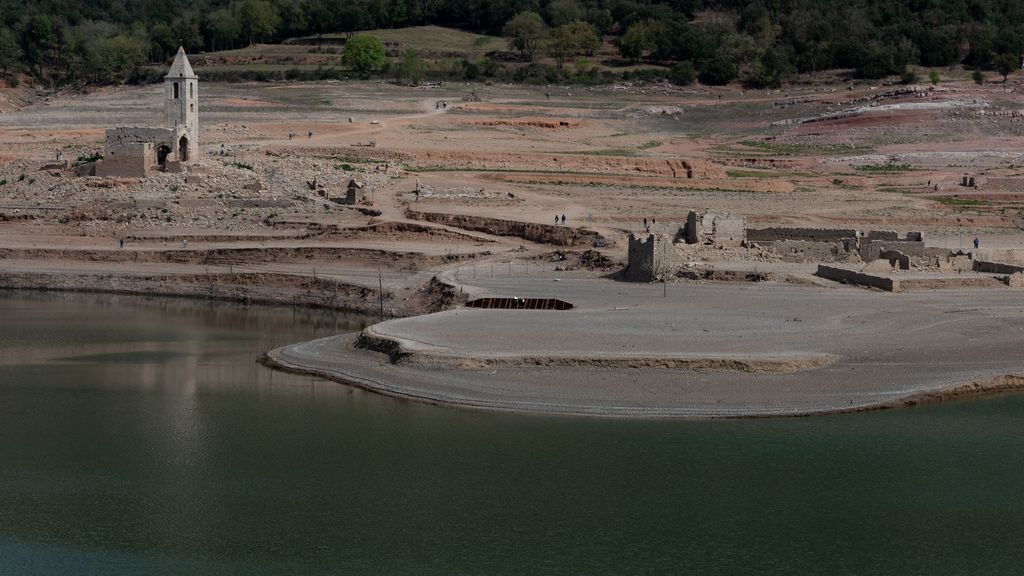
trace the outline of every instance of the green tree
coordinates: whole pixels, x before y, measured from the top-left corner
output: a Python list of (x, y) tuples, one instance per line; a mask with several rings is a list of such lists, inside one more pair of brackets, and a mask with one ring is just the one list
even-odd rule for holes
[(578, 20), (575, 20), (566, 25), (568, 33), (573, 37), (575, 44), (577, 54), (582, 54), (589, 57), (594, 56), (601, 46), (601, 38), (597, 30), (592, 24)]
[(262, 42), (266, 37), (274, 35), (280, 22), (280, 17), (276, 7), (267, 0), (244, 0), (239, 9), (238, 16), (245, 34), (248, 38), (250, 46), (257, 38)]
[(22, 51), (13, 32), (8, 27), (0, 27), (0, 77), (6, 77), (10, 74), (19, 70), (21, 66)]
[(579, 55), (593, 55), (600, 46), (600, 40), (595, 29), (590, 24), (579, 21), (575, 21), (552, 30), (546, 42), (546, 50), (548, 55), (555, 59), (557, 68), (562, 70), (567, 59)]
[(385, 60), (385, 53), (383, 45), (377, 37), (369, 35), (356, 35), (346, 40), (342, 61), (353, 70), (359, 78), (368, 78), (372, 72), (379, 68)]
[(972, 78), (974, 82), (978, 85), (983, 85), (985, 80), (985, 76), (983, 72), (979, 70), (975, 70), (972, 74)]
[(162, 23), (154, 26), (149, 32), (150, 46), (150, 54), (153, 61), (158, 62), (164, 61), (169, 57), (174, 54), (178, 46), (178, 37), (168, 25)]
[(620, 54), (631, 61), (635, 62), (648, 55), (657, 48), (657, 38), (664, 33), (664, 27), (654, 20), (645, 20), (631, 24), (624, 35), (618, 41)]
[(518, 14), (506, 23), (501, 34), (510, 39), (510, 45), (519, 51), (522, 56), (531, 62), (541, 42), (546, 35), (546, 27), (540, 16), (536, 12), (526, 11)]
[(578, 48), (575, 38), (569, 30), (567, 25), (563, 25), (551, 31), (546, 43), (546, 50), (549, 56), (555, 59), (556, 66), (559, 70), (563, 70), (566, 59), (576, 54)]
[(583, 14), (580, 6), (576, 0), (554, 0), (547, 5), (546, 11), (547, 19), (551, 26), (556, 27), (581, 19)]
[(330, 10), (320, 2), (316, 2), (306, 6), (306, 19), (309, 24), (310, 32), (317, 34), (318, 40), (322, 41), (322, 35), (330, 29), (331, 24), (332, 14)]
[(752, 63), (744, 81), (746, 85), (757, 88), (777, 88), (781, 86), (782, 82), (791, 76), (792, 68), (790, 61), (779, 48), (770, 48), (763, 53), (761, 57)]
[(932, 84), (936, 85), (940, 82), (940, 78), (938, 72), (933, 69), (929, 71), (929, 79)]
[(91, 83), (124, 83), (136, 69), (140, 65), (145, 61), (145, 53), (144, 44), (139, 40), (123, 35), (97, 39), (90, 42), (86, 48), (85, 65), (84, 74)]
[(238, 38), (242, 31), (241, 24), (238, 19), (232, 11), (224, 8), (213, 11), (209, 14), (206, 21), (206, 30), (211, 42), (211, 47), (214, 52), (218, 49), (219, 42), (222, 50), (231, 45)]
[(724, 85), (736, 79), (739, 70), (733, 61), (723, 54), (716, 54), (715, 56), (701, 63), (700, 70), (698, 77), (703, 84), (712, 85)]
[(408, 79), (411, 85), (417, 86), (421, 82), (424, 69), (424, 64), (415, 51), (409, 48), (404, 54), (402, 60), (395, 68), (395, 74), (396, 80), (400, 82), (404, 79)]
[(42, 73), (42, 65), (48, 62), (52, 50), (58, 42), (50, 19), (43, 15), (35, 15), (30, 18), (22, 34), (22, 40), (21, 44), (23, 49), (26, 63), (37, 75)]
[(995, 64), (997, 72), (1004, 77), (1004, 83), (1008, 80), (1008, 76), (1018, 67), (1018, 57), (1013, 54), (1001, 54), (995, 58)]

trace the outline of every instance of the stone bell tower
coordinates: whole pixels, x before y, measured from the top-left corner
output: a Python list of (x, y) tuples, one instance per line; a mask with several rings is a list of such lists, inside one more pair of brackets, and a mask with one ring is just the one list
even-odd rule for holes
[(165, 78), (165, 124), (174, 132), (173, 151), (179, 161), (188, 161), (198, 153), (198, 80), (188, 60), (183, 47), (179, 47), (170, 69)]

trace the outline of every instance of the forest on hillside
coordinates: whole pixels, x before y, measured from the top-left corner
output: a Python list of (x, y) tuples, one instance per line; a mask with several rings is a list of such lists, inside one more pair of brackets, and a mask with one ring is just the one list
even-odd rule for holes
[(430, 24), (509, 38), (510, 53), (519, 63), (552, 58), (560, 71), (565, 63), (592, 57), (603, 40), (611, 40), (626, 62), (662, 66), (675, 81), (723, 84), (738, 80), (756, 87), (776, 86), (798, 75), (833, 69), (849, 69), (856, 77), (877, 78), (903, 73), (909, 64), (935, 68), (957, 65), (978, 69), (995, 69), (1005, 74), (1018, 66), (1024, 47), (1024, 1), (1011, 0), (0, 0), (0, 75), (14, 83), (17, 74), (27, 74), (44, 83), (106, 83), (130, 81), (142, 64), (166, 62), (181, 42), (189, 52), (214, 51), (293, 38)]

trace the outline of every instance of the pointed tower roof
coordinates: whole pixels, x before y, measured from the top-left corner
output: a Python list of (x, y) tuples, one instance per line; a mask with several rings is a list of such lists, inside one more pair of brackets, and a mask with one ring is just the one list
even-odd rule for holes
[(188, 78), (192, 79), (197, 78), (190, 64), (183, 47), (179, 47), (172, 64), (165, 78)]

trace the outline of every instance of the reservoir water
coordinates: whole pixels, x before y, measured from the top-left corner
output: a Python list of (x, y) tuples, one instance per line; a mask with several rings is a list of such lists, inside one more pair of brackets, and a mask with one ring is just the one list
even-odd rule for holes
[(987, 575), (1024, 574), (1024, 395), (1011, 395), (898, 411), (812, 418), (714, 421), (637, 421), (523, 416), (454, 410), (374, 396), (332, 382), (273, 372), (255, 363), (259, 353), (273, 346), (362, 327), (363, 319), (331, 312), (135, 297), (0, 292), (0, 574), (342, 574), (346, 575), (657, 574)]

